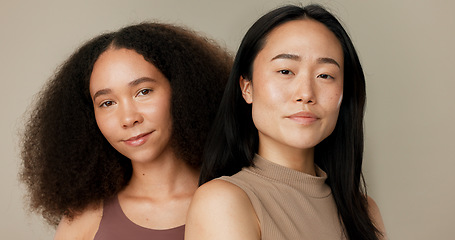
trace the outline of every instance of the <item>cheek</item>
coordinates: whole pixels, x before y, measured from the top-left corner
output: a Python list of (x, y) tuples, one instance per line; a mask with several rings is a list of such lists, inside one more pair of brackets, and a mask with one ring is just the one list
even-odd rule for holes
[[(289, 87), (284, 84), (277, 81), (260, 81), (258, 80), (254, 86), (253, 84), (253, 102), (268, 106), (277, 105), (281, 106), (289, 100), (290, 95), (289, 91)], [(271, 77), (268, 78), (271, 79)]]
[[(281, 97), (278, 91), (273, 91), (273, 87), (264, 85), (253, 90), (252, 113), (253, 120), (256, 124), (257, 121), (262, 122), (263, 119), (269, 119), (269, 117), (274, 115), (277, 110), (277, 106), (281, 105)], [(259, 84), (255, 85), (258, 86)]]
[(343, 97), (343, 87), (344, 86), (340, 85), (338, 86), (333, 86), (332, 88), (322, 89), (322, 93), (323, 93), (327, 94), (323, 98), (325, 103), (323, 104), (325, 105), (327, 110), (334, 111), (338, 111), (339, 110), (342, 103)]
[(168, 98), (163, 98), (159, 100), (161, 101), (155, 101), (147, 104), (142, 107), (142, 112), (149, 123), (151, 123), (157, 127), (161, 126), (163, 128), (167, 128), (172, 129), (172, 123), (173, 121), (171, 109), (171, 100)]
[(341, 93), (339, 96), (339, 98), (337, 106), (338, 110), (340, 108), (343, 98), (343, 94)]
[(109, 141), (110, 141), (111, 136), (114, 131), (111, 130), (114, 129), (114, 118), (105, 116), (105, 114), (97, 113), (95, 110), (95, 119), (98, 127), (105, 138)]
[(327, 96), (325, 103), (324, 102), (326, 112), (328, 117), (329, 117), (330, 125), (335, 126), (337, 121), (341, 104), (343, 99), (343, 92), (335, 89), (335, 91), (331, 91), (330, 96)]
[(172, 115), (170, 110), (166, 108), (160, 108), (148, 113), (149, 118), (148, 116), (149, 121), (155, 125), (155, 126), (163, 128), (163, 129), (166, 128), (170, 130), (172, 129)]
[(157, 103), (157, 110), (156, 108), (157, 115), (162, 116), (162, 118), (167, 118), (168, 121), (170, 117), (171, 119), (172, 113), (171, 115), (172, 110), (171, 109), (172, 103), (171, 98), (169, 93), (169, 97), (168, 95), (164, 95)]

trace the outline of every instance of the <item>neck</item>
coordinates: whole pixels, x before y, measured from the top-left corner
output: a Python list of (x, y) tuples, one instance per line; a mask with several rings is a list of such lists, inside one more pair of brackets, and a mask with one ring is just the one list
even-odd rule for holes
[(258, 154), (262, 157), (277, 164), (281, 165), (288, 168), (315, 176), (316, 174), (314, 163), (314, 148), (304, 149), (300, 149), (282, 145), (280, 146), (265, 144), (261, 144), (260, 140), (259, 145)]
[(190, 166), (182, 160), (175, 157), (173, 153), (168, 156), (163, 156), (158, 159), (145, 163), (136, 162), (132, 161), (133, 172), (130, 181), (124, 190), (125, 194), (144, 197), (155, 198), (159, 197), (165, 198), (176, 195), (185, 194), (191, 194), (196, 190), (198, 181), (199, 171)]

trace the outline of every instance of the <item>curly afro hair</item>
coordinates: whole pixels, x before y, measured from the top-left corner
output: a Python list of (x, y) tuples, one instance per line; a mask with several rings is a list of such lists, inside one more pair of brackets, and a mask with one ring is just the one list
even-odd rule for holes
[(63, 215), (72, 218), (94, 203), (98, 203), (116, 194), (128, 183), (132, 173), (131, 161), (115, 150), (102, 135), (95, 121), (93, 106), (89, 91), (89, 81), (94, 64), (100, 55), (109, 48), (124, 48), (134, 50), (159, 69), (169, 80), (172, 90), (171, 110), (173, 119), (171, 143), (176, 155), (195, 168), (200, 166), (206, 137), (216, 113), (232, 64), (232, 57), (222, 48), (214, 42), (194, 32), (183, 27), (160, 23), (143, 23), (122, 28), (118, 31), (101, 35), (87, 42), (72, 55), (58, 70), (42, 89), (31, 109), (22, 136), (21, 147), (22, 167), (19, 178), (27, 185), (31, 210), (40, 214), (52, 225), (57, 225)]

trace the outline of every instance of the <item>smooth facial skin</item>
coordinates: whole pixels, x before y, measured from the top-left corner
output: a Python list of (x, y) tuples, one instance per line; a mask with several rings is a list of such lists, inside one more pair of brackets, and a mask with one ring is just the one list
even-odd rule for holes
[[(308, 163), (309, 173), (314, 173), (312, 167), (313, 150), (316, 145), (331, 134), (336, 125), (343, 94), (343, 53), (341, 45), (335, 35), (322, 24), (316, 21), (306, 19), (292, 21), (279, 26), (270, 33), (264, 47), (257, 56), (253, 64), (253, 72), (252, 79), (241, 79), (240, 82), (244, 98), (247, 103), (252, 104), (252, 117), (259, 134), (259, 147), (258, 154), (267, 159), (278, 161), (278, 163), (304, 172), (307, 167), (301, 165)], [(301, 161), (301, 155), (305, 158), (312, 161)], [(290, 158), (288, 163), (281, 159), (286, 157)]]
[(93, 102), (97, 124), (103, 135), (114, 148), (134, 162), (140, 162), (144, 163), (150, 160), (159, 158), (164, 155), (171, 155), (169, 144), (172, 130), (172, 118), (170, 110), (171, 100), (171, 89), (169, 81), (154, 65), (145, 60), (143, 56), (133, 50), (123, 49), (109, 49), (101, 55), (94, 65), (90, 81), (90, 92)]

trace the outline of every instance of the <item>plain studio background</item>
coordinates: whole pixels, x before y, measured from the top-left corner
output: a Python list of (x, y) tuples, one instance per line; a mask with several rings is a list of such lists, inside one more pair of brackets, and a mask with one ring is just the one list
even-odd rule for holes
[[(455, 82), (453, 70), (455, 66), (455, 13), (455, 2), (447, 0), (410, 1), (327, 1), (313, 1), (323, 4), (342, 19), (356, 46), (363, 64), (367, 79), (366, 142), (364, 171), (370, 194), (380, 207), (390, 239), (452, 239), (455, 234), (455, 194), (454, 190), (455, 176), (452, 172), (455, 168), (455, 93)], [(1, 33), (0, 56), (1, 150), (2, 158), (0, 162), (0, 239), (51, 239), (55, 230), (45, 224), (41, 217), (27, 212), (23, 199), (24, 187), (17, 181), (19, 162), (18, 132), (23, 123), (23, 114), (45, 81), (53, 74), (55, 69), (82, 43), (103, 32), (117, 29), (128, 24), (154, 19), (185, 25), (207, 34), (235, 52), (244, 33), (259, 16), (271, 9), (288, 2), (268, 0), (192, 1), (161, 0), (101, 1), (59, 1), (55, 0), (27, 1), (1, 0), (0, 5), (0, 25)]]

